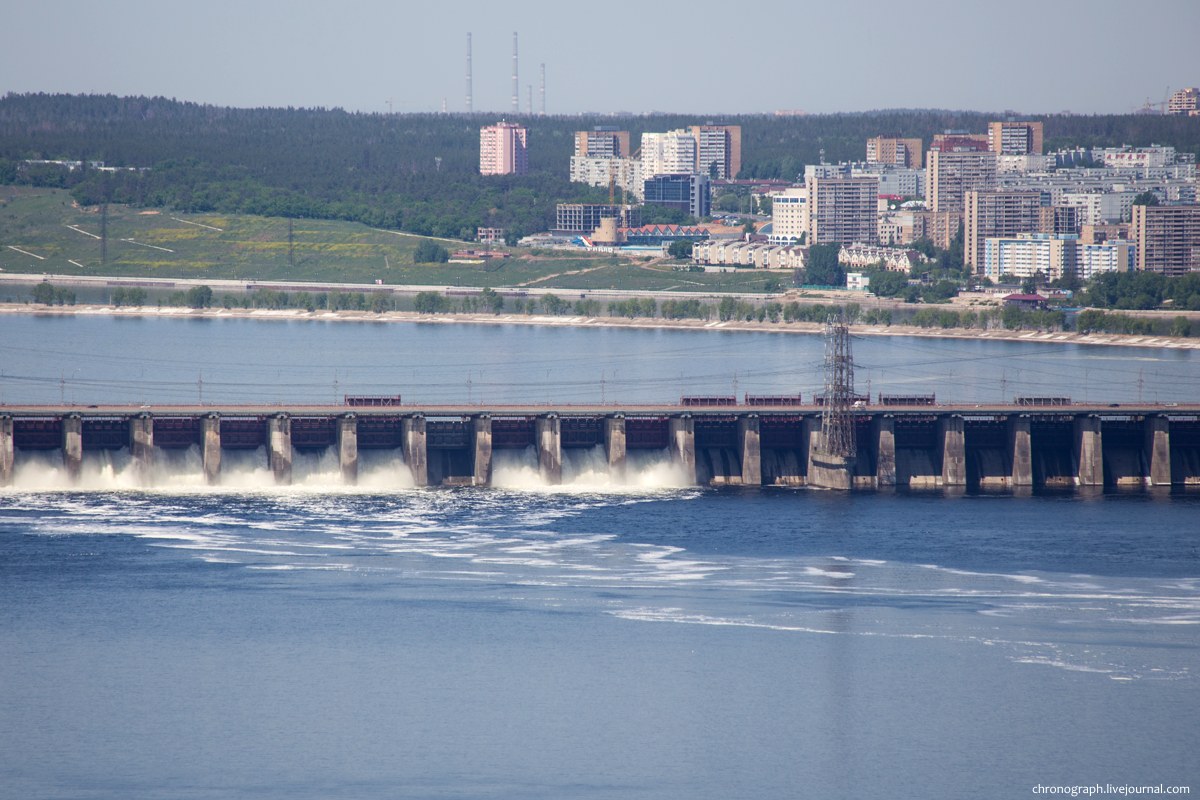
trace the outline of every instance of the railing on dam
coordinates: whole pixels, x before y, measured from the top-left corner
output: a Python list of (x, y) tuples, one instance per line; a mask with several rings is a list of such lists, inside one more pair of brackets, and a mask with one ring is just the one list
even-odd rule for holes
[[(67, 475), (78, 475), (88, 454), (126, 449), (144, 474), (150, 475), (156, 452), (197, 448), (206, 478), (220, 481), (222, 451), (260, 451), (279, 482), (290, 482), (293, 453), (335, 451), (345, 481), (356, 480), (359, 450), (397, 450), (418, 485), (489, 485), (496, 452), (527, 451), (548, 483), (561, 481), (565, 453), (597, 451), (613, 473), (622, 471), (631, 452), (658, 452), (680, 466), (699, 485), (811, 485), (811, 455), (820, 443), (822, 419), (820, 401), (801, 406), (799, 396), (748, 396), (744, 405), (729, 397), (689, 398), (677, 405), (477, 406), (450, 405), (256, 406), (0, 406), (0, 485), (9, 485), (21, 460), (39, 452), (59, 450)], [(1014, 398), (1014, 402), (990, 405), (937, 405), (932, 395), (884, 395), (875, 406), (862, 401), (852, 410), (859, 452), (848, 462), (849, 484), (856, 488), (961, 488), (1023, 491), (1035, 487), (1200, 487), (1200, 405), (1073, 404), (1066, 398)]]

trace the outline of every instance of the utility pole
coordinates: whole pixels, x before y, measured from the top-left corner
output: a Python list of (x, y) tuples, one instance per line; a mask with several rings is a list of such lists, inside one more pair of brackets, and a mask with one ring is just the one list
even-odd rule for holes
[(100, 244), (101, 248), (101, 261), (102, 265), (107, 265), (108, 259), (107, 249), (108, 237), (108, 204), (106, 200), (101, 206), (101, 240)]

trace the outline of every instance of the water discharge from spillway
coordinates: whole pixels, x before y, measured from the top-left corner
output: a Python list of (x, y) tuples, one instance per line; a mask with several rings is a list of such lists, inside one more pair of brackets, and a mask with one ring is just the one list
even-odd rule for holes
[[(168, 493), (251, 492), (375, 493), (415, 489), (413, 476), (400, 450), (359, 451), (357, 480), (350, 484), (343, 478), (336, 451), (332, 447), (321, 451), (293, 451), (291, 483), (279, 485), (270, 469), (265, 448), (222, 451), (220, 477), (216, 486), (205, 481), (200, 449), (194, 446), (184, 450), (155, 449), (152, 468), (144, 474), (127, 449), (85, 451), (79, 476), (73, 480), (64, 466), (60, 450), (20, 451), (16, 460), (12, 484), (0, 492), (90, 491), (144, 491)], [(563, 451), (562, 483), (552, 485), (540, 474), (536, 449), (498, 450), (494, 452), (492, 485), (497, 488), (534, 492), (640, 492), (693, 486), (681, 464), (673, 462), (667, 450), (629, 452), (623, 472), (611, 470), (603, 446), (588, 449)]]

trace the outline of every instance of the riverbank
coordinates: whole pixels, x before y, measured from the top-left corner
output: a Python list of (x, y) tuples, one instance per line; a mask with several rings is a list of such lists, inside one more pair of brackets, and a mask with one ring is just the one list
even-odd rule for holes
[[(300, 309), (244, 309), (165, 307), (118, 307), (105, 305), (39, 306), (23, 303), (0, 303), (0, 314), (60, 315), (173, 318), (240, 319), (291, 321), (500, 325), (525, 325), (549, 327), (598, 327), (821, 335), (824, 330), (824, 324), (811, 322), (790, 322), (724, 321), (692, 319), (627, 318), (621, 317), (524, 314), (460, 313), (431, 314), (402, 311), (307, 311)], [(1200, 339), (1162, 336), (1010, 330), (1004, 329), (929, 328), (907, 325), (861, 325), (853, 325), (853, 334), (865, 336), (898, 336), (949, 339), (967, 339), (1103, 346), (1141, 347), (1182, 350), (1200, 350)]]

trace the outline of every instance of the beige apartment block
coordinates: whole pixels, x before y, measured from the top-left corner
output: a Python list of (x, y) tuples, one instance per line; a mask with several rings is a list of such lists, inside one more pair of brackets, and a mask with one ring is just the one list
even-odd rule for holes
[(879, 163), (919, 169), (923, 166), (923, 141), (919, 138), (905, 138), (878, 136), (867, 140), (866, 147), (866, 162), (871, 163)]
[(990, 122), (988, 128), (988, 149), (999, 155), (1043, 155), (1043, 122), (1024, 122), (1008, 121), (1006, 122)]
[(1178, 276), (1194, 271), (1200, 271), (1200, 204), (1184, 205), (1153, 206), (1135, 205), (1132, 210), (1131, 237), (1137, 248), (1137, 270), (1157, 272), (1170, 276)]
[(984, 263), (985, 239), (1013, 237), (1019, 234), (1039, 232), (1040, 227), (1041, 193), (1028, 191), (982, 191), (972, 190), (966, 192), (964, 207), (964, 265), (978, 271)]

